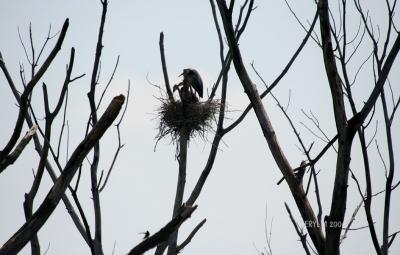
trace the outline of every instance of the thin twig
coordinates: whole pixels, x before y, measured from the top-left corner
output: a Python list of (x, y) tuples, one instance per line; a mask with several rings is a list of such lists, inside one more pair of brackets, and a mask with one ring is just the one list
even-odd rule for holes
[(206, 222), (206, 219), (203, 219), (192, 231), (186, 239), (179, 245), (178, 245), (176, 249), (179, 254), (191, 241), (195, 235)]
[(307, 238), (307, 234), (303, 234), (303, 232), (299, 227), (294, 218), (289, 207), (286, 202), (284, 204), (287, 211), (289, 215), (289, 217), (299, 237), (302, 244), (303, 248), (307, 255), (310, 255), (310, 251), (309, 251), (306, 239)]
[[(7, 144), (1, 152), (0, 150), (0, 161), (6, 156), (8, 155), (15, 145), (21, 133), (25, 115), (28, 109), (28, 101), (31, 93), (35, 86), (46, 71), (60, 50), (66, 34), (68, 27), (69, 23), (69, 19), (66, 19), (57, 42), (49, 55), (37, 72), (27, 85), (25, 89), (20, 98), (20, 107), (16, 124), (15, 123), (14, 131), (9, 140)], [(1, 56), (0, 67), (7, 76), (8, 71), (7, 70), (3, 59)], [(10, 83), (10, 79), (7, 79), (9, 83)]]
[[(108, 181), (117, 159), (120, 151), (124, 146), (121, 142), (120, 125), (122, 121), (124, 118), (129, 102), (130, 94), (130, 81), (128, 81), (128, 87), (127, 91), (125, 107), (121, 115), (120, 119), (115, 126), (116, 126), (117, 131), (118, 143), (118, 147), (115, 153), (111, 164), (108, 171), (105, 179), (102, 185), (100, 186), (99, 191), (100, 192), (102, 192), (106, 185)], [(99, 185), (100, 183), (102, 181), (99, 181)]]

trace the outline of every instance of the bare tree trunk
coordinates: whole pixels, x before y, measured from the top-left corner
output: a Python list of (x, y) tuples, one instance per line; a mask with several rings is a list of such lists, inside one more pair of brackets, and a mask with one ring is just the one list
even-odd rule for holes
[[(189, 137), (189, 133), (186, 129), (182, 129), (180, 133), (179, 148), (179, 169), (177, 187), (175, 201), (173, 211), (173, 218), (176, 217), (182, 205), (185, 187), (186, 179), (187, 154), (187, 149)], [(172, 233), (168, 241), (168, 248), (167, 255), (173, 255), (177, 254), (177, 247), (178, 229)]]

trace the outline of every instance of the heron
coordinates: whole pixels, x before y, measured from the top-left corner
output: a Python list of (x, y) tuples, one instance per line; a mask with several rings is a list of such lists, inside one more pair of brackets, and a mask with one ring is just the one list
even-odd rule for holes
[(203, 83), (201, 77), (196, 69), (187, 68), (185, 69), (184, 69), (181, 75), (178, 76), (183, 76), (183, 82), (178, 85), (175, 85), (173, 89), (174, 91), (180, 88), (178, 86), (182, 86), (186, 89), (190, 88), (189, 89), (193, 95), (192, 89), (192, 87), (195, 91), (199, 96), (201, 99), (203, 96)]

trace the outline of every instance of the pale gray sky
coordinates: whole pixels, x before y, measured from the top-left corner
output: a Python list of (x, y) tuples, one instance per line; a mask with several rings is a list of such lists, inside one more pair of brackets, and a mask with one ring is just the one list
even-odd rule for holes
[[(154, 233), (171, 218), (178, 166), (175, 158), (175, 146), (168, 140), (162, 140), (153, 152), (158, 123), (154, 113), (160, 103), (153, 97), (159, 95), (157, 90), (146, 81), (146, 74), (152, 82), (163, 85), (158, 45), (159, 33), (164, 31), (167, 62), (171, 82), (177, 84), (182, 68), (191, 67), (198, 69), (208, 91), (218, 76), (220, 67), (217, 36), (214, 27), (209, 1), (125, 1), (111, 0), (105, 27), (101, 80), (103, 85), (108, 80), (118, 55), (122, 58), (105, 103), (117, 94), (126, 92), (128, 80), (132, 83), (130, 103), (122, 128), (122, 139), (125, 146), (120, 155), (107, 187), (101, 195), (105, 254), (111, 254), (115, 242), (115, 254), (124, 254), (140, 241), (141, 237), (138, 233), (147, 230)], [(224, 137), (213, 169), (198, 201), (198, 210), (183, 226), (179, 237), (184, 237), (205, 217), (208, 221), (185, 250), (183, 254), (256, 254), (255, 245), (260, 251), (266, 244), (264, 229), (265, 208), (268, 203), (268, 224), (272, 224), (272, 247), (275, 254), (299, 254), (303, 251), (283, 205), (287, 201), (300, 224), (300, 217), (286, 184), (276, 185), (281, 175), (272, 158), (255, 117), (252, 112), (236, 129)], [(87, 97), (101, 11), (99, 1), (10, 1), (0, 0), (0, 50), (9, 70), (20, 88), (19, 71), (20, 62), (28, 69), (28, 64), (18, 38), (18, 27), (24, 41), (28, 43), (28, 26), (32, 23), (35, 45), (41, 45), (51, 23), (53, 32), (59, 30), (66, 17), (70, 18), (70, 26), (61, 53), (42, 80), (48, 85), (53, 105), (57, 99), (71, 47), (76, 47), (75, 76), (85, 72), (87, 76), (71, 85), (68, 116), (70, 128), (70, 152), (82, 138), (89, 111)], [(240, 42), (244, 60), (250, 70), (252, 60), (267, 82), (273, 82), (300, 43), (305, 34), (282, 0), (271, 1), (256, 1), (257, 7)], [(290, 71), (274, 92), (286, 104), (291, 89), (290, 115), (309, 145), (315, 139), (299, 122), (311, 123), (301, 114), (301, 109), (313, 112), (319, 119), (321, 126), (331, 138), (336, 134), (321, 51), (316, 44), (310, 41)], [(24, 223), (23, 200), (32, 183), (32, 170), (37, 168), (38, 157), (31, 143), (16, 163), (1, 174), (0, 183), (0, 243), (4, 243)], [(62, 202), (38, 234), (44, 251), (49, 244), (49, 254), (86, 254), (89, 250), (73, 224)], [(280, 141), (292, 165), (298, 165), (303, 158), (296, 146), (297, 142), (288, 124), (272, 100), (268, 98), (264, 102)], [(0, 145), (4, 145), (12, 131), (18, 109), (2, 73), (0, 79), (0, 99), (2, 118), (0, 125)], [(210, 142), (197, 138), (190, 142), (186, 191), (190, 192), (205, 164), (210, 148)], [(331, 150), (319, 166), (324, 215), (329, 212), (336, 155)], [(237, 117), (248, 102), (232, 66), (228, 93), (229, 123)], [(351, 232), (343, 245), (343, 254), (369, 254), (372, 248), (367, 229)], [(101, 142), (102, 150), (100, 169), (108, 169), (116, 146), (116, 130), (112, 128)], [(373, 85), (368, 67), (360, 75), (360, 81), (354, 89), (359, 95), (357, 104), (361, 106)], [(311, 22), (315, 9), (314, 0), (303, 3), (293, 1), (292, 6), (304, 23)], [(79, 195), (88, 216), (92, 213), (88, 168), (82, 178)], [(383, 189), (384, 171), (373, 147), (371, 151), (375, 191)], [(354, 182), (350, 180), (347, 220), (360, 200)], [(367, 0), (376, 21), (386, 22), (384, 4)], [(38, 85), (34, 93), (33, 104), (39, 117), (43, 117), (42, 89)], [(363, 181), (360, 156), (355, 142), (352, 168)], [(395, 93), (399, 95), (399, 60), (390, 75)], [(51, 183), (47, 175), (35, 201), (37, 206), (49, 189)], [(353, 9), (349, 9), (349, 29), (355, 30), (359, 22)], [(378, 197), (374, 213), (380, 231), (382, 197)], [(361, 46), (365, 53), (355, 57), (354, 67), (360, 64), (371, 45), (367, 42)], [(399, 214), (399, 194), (396, 190), (393, 195), (393, 215)], [(354, 227), (365, 226), (364, 211), (360, 211)], [(391, 231), (399, 231), (400, 221), (393, 217)], [(398, 240), (392, 247), (392, 254), (400, 253), (400, 246)], [(314, 149), (314, 156), (324, 144), (318, 140)], [(251, 70), (252, 79), (263, 89), (261, 83)], [(396, 117), (393, 130), (398, 130), (400, 119)], [(398, 132), (394, 132), (394, 141), (399, 142)], [(28, 245), (21, 254), (30, 254)], [(57, 131), (61, 122), (56, 122)], [(378, 131), (378, 138), (384, 134)], [(396, 148), (397, 159), (400, 151)], [(315, 199), (310, 200), (316, 206)]]

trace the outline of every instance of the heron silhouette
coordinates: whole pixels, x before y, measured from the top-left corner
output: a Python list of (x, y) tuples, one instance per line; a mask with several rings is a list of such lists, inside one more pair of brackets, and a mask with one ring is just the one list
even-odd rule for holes
[[(197, 70), (191, 68), (188, 68), (184, 69), (182, 74), (178, 76), (183, 76), (183, 80), (180, 84), (176, 85), (173, 87), (173, 91), (178, 90), (180, 94), (182, 100), (186, 101), (185, 98), (189, 98), (193, 100), (193, 96), (196, 99), (196, 93), (198, 94), (201, 99), (203, 96), (203, 83), (201, 77), (198, 72)], [(191, 97), (189, 97), (185, 94), (190, 92)], [(194, 101), (198, 101), (199, 100), (194, 100)], [(194, 93), (192, 89), (194, 89)]]

